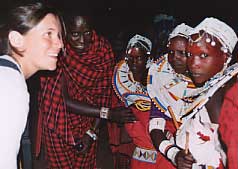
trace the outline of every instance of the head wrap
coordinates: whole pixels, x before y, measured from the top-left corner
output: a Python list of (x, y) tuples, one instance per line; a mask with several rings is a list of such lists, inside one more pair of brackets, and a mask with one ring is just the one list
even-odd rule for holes
[(127, 50), (132, 47), (137, 43), (138, 43), (143, 46), (146, 50), (149, 55), (152, 49), (152, 42), (147, 38), (138, 34), (136, 34), (136, 35), (132, 37), (129, 41), (127, 46)]
[(233, 51), (238, 39), (236, 34), (234, 30), (229, 26), (225, 23), (215, 18), (211, 17), (207, 18), (206, 18), (199, 24), (190, 32), (190, 35), (199, 33), (202, 30), (211, 35), (212, 36), (216, 37), (224, 48), (228, 50), (231, 54)]
[(174, 29), (169, 35), (168, 41), (170, 41), (170, 39), (175, 38), (173, 37), (179, 36), (183, 37), (188, 38), (190, 32), (193, 28), (189, 26), (184, 23), (177, 25)]

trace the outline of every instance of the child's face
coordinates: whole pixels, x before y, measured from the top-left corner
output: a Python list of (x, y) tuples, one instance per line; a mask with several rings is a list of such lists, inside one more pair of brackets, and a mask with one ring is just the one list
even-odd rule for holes
[[(222, 70), (226, 61), (227, 57), (227, 55), (222, 52), (220, 43), (214, 38), (213, 39), (217, 45), (213, 46), (212, 47), (211, 43), (206, 42), (206, 35), (205, 35), (197, 41), (189, 44), (187, 50), (189, 54), (187, 60), (187, 65), (189, 70), (191, 74), (191, 76), (194, 82), (197, 86), (201, 86), (202, 85), (216, 74)], [(196, 34), (191, 37), (193, 38), (197, 38), (198, 34)]]

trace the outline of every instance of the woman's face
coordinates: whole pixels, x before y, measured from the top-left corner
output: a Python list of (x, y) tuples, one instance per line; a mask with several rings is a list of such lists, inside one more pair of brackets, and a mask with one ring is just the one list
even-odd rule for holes
[(177, 73), (185, 74), (185, 73), (187, 70), (186, 62), (187, 58), (186, 54), (187, 40), (186, 38), (177, 36), (178, 37), (173, 38), (170, 40), (170, 44), (168, 48), (168, 60), (171, 65)]
[(89, 47), (92, 42), (92, 31), (90, 27), (88, 18), (80, 16), (76, 16), (73, 21), (69, 26), (68, 28), (68, 32), (67, 39), (71, 47), (79, 54), (80, 54), (88, 50)]
[[(216, 74), (222, 70), (227, 58), (227, 55), (222, 52), (220, 43), (214, 38), (216, 45), (211, 47), (211, 43), (207, 43), (206, 40), (206, 36), (203, 36), (198, 42), (194, 42), (189, 44), (187, 50), (189, 54), (187, 60), (187, 65), (189, 70), (191, 74), (191, 76), (194, 82), (197, 86), (202, 86), (202, 85)], [(196, 34), (191, 37), (193, 38), (191, 39), (196, 38), (197, 34)]]
[(136, 47), (133, 47), (128, 50), (127, 59), (128, 57), (127, 63), (129, 67), (129, 69), (133, 74), (134, 77), (142, 74), (146, 69), (147, 56), (146, 51), (140, 48)]
[(31, 69), (36, 71), (41, 70), (52, 70), (56, 69), (57, 58), (58, 54), (63, 46), (63, 44), (61, 36), (61, 25), (59, 19), (59, 18), (52, 14), (47, 14), (39, 23), (24, 35), (23, 36), (24, 42), (24, 46), (23, 55), (26, 60), (28, 67), (30, 64)]

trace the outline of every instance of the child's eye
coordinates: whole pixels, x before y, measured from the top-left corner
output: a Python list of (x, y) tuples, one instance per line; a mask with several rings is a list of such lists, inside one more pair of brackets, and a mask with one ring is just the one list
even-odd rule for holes
[(187, 52), (186, 56), (189, 57), (191, 57), (193, 55), (189, 52)]
[(168, 53), (172, 55), (175, 53), (173, 50), (169, 50)]
[(178, 52), (180, 56), (184, 56), (185, 58), (186, 54), (186, 51), (179, 51), (178, 49), (177, 53)]
[(201, 58), (205, 58), (209, 56), (208, 55), (204, 53), (200, 55)]

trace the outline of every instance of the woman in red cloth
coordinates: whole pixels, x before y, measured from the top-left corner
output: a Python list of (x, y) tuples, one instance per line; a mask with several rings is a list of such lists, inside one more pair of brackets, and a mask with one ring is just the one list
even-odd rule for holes
[[(97, 129), (96, 117), (100, 117), (106, 119), (114, 119), (121, 118), (120, 112), (124, 112), (122, 119), (131, 117), (130, 110), (123, 108), (110, 111), (112, 89), (111, 84), (115, 59), (109, 42), (94, 31), (91, 26), (91, 22), (90, 17), (80, 16), (76, 13), (72, 13), (66, 20), (67, 37), (65, 46), (67, 51), (59, 60), (57, 70), (50, 76), (41, 78), (41, 91), (39, 97), (39, 116), (37, 146), (36, 153), (39, 154), (41, 140), (44, 142), (48, 167), (54, 169), (60, 168), (69, 169), (83, 168), (88, 169), (92, 169), (96, 168), (96, 151)], [(117, 116), (112, 116), (114, 111)]]
[[(151, 51), (152, 45), (151, 41), (147, 38), (137, 34), (130, 39), (127, 46), (126, 52), (125, 59), (119, 62), (115, 68), (114, 72), (113, 81), (113, 85), (115, 92), (120, 100), (124, 103), (125, 106), (130, 108), (133, 112), (137, 119), (137, 121), (130, 123), (126, 123), (125, 126), (126, 130), (134, 143), (135, 147), (128, 147), (133, 148), (130, 167), (132, 169), (150, 169), (161, 168), (158, 166), (168, 164), (167, 167), (172, 166), (169, 161), (156, 151), (151, 141), (149, 133), (149, 122), (151, 101), (146, 89), (147, 77), (148, 70), (152, 61), (150, 53)], [(123, 145), (119, 145), (115, 151), (123, 152)], [(130, 150), (132, 149), (127, 149), (127, 154)]]

